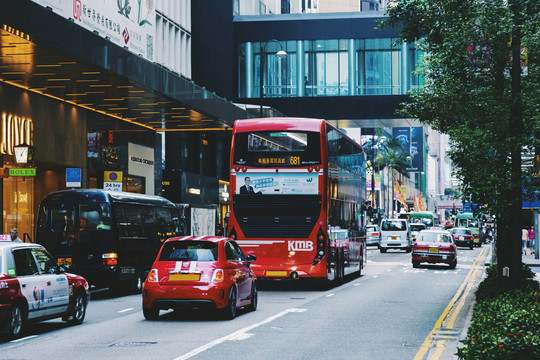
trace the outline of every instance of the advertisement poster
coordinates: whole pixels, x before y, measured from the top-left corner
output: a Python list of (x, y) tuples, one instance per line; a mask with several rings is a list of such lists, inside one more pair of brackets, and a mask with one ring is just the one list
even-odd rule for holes
[(276, 173), (247, 173), (242, 175), (237, 175), (236, 184), (236, 194), (279, 194), (318, 194), (318, 174), (298, 174), (284, 173), (280, 174)]
[(74, 23), (95, 33), (113, 43), (150, 61), (154, 61), (154, 55), (155, 9), (155, 0), (120, 0), (116, 1), (106, 0), (32, 0), (37, 4), (50, 9), (64, 18), (73, 20)]
[(423, 127), (412, 127), (411, 132), (410, 155), (412, 159), (411, 163), (411, 167), (407, 170), (410, 172), (424, 172), (424, 154)]
[(409, 127), (395, 127), (393, 128), (392, 129), (392, 136), (398, 140), (399, 140), (402, 145), (402, 148), (405, 153), (408, 154), (410, 153), (411, 137), (411, 128)]

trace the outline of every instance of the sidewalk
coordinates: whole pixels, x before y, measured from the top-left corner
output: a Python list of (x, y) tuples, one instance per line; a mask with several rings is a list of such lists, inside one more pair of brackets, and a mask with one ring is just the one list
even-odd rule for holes
[[(484, 279), (485, 273), (483, 272), (481, 277), (475, 281), (473, 292), (467, 296), (465, 306), (463, 306), (462, 313), (456, 322), (455, 330), (458, 335), (457, 337), (451, 337), (447, 339), (444, 350), (437, 356), (426, 357), (426, 359), (433, 360), (458, 360), (458, 358), (455, 354), (458, 347), (463, 347), (463, 344), (458, 341), (466, 338), (468, 328), (470, 325), (473, 311), (474, 293), (479, 283)], [(536, 280), (540, 281), (540, 259), (535, 259), (535, 255), (528, 251), (527, 254), (522, 256), (522, 262), (530, 267), (532, 271), (536, 273)], [(493, 248), (489, 245), (483, 245), (491, 247), (485, 259), (485, 268), (491, 263)]]

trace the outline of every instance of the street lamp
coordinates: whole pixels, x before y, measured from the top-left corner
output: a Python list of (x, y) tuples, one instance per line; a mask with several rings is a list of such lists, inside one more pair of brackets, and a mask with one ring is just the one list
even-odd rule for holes
[(264, 63), (266, 55), (266, 47), (269, 43), (274, 42), (280, 45), (280, 49), (275, 55), (280, 59), (287, 57), (287, 52), (283, 51), (281, 43), (277, 39), (272, 39), (265, 42), (261, 50), (260, 57), (260, 117), (263, 118), (263, 97), (264, 75)]

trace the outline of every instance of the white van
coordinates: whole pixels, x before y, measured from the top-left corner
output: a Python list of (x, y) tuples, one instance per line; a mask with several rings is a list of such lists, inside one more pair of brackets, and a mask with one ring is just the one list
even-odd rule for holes
[(412, 247), (409, 224), (406, 219), (384, 219), (381, 223), (381, 238), (379, 248), (381, 253), (385, 253), (389, 249), (401, 249), (411, 253)]

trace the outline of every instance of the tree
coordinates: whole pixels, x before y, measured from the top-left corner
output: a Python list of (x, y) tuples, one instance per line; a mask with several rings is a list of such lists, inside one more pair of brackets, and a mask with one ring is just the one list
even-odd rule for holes
[[(383, 138), (385, 139), (376, 143), (367, 142), (364, 146), (365, 149), (368, 154), (374, 153), (373, 148), (377, 150), (372, 161), (372, 170), (378, 172), (388, 168), (387, 175), (387, 183), (392, 185), (392, 190), (394, 187), (394, 176), (393, 172), (396, 171), (401, 174), (407, 176), (408, 172), (407, 169), (409, 166), (408, 157), (410, 154), (404, 152), (401, 142), (395, 138)], [(377, 138), (381, 138), (381, 135), (379, 131)], [(389, 206), (389, 214), (393, 208)], [(392, 179), (390, 179), (390, 175), (392, 175)]]
[(405, 104), (401, 112), (431, 125), (434, 129), (449, 134), (453, 145), (449, 155), (457, 169), (457, 175), (462, 181), (461, 192), (464, 200), (486, 205), (484, 211), (497, 215), (498, 238), (497, 251), (499, 273), (507, 266), (510, 270), (510, 282), (513, 288), (519, 288), (521, 265), (520, 227), (521, 223), (522, 187), (526, 184), (534, 189), (538, 179), (522, 175), (521, 152), (524, 147), (538, 146), (539, 120), (539, 45), (540, 3), (536, 0), (399, 0), (390, 5), (380, 27), (400, 28), (401, 41), (418, 43), (425, 55), (421, 71), (424, 77), (424, 86), (411, 93), (411, 102)]

